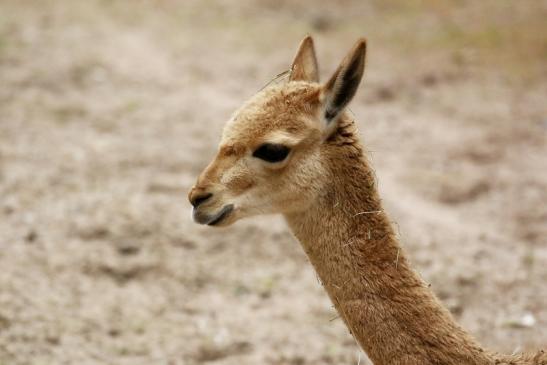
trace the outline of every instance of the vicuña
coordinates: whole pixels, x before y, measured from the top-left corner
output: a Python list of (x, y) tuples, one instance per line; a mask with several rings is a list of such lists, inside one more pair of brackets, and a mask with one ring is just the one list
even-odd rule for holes
[(384, 210), (376, 187), (374, 174), (364, 154), (353, 119), (345, 110), (358, 88), (364, 72), (366, 48), (366, 41), (360, 38), (327, 82), (320, 84), (314, 46), (311, 37), (306, 37), (300, 45), (286, 81), (267, 86), (243, 105), (225, 125), (217, 155), (201, 174), (189, 194), (194, 219), (197, 223), (213, 226), (227, 226), (244, 217), (262, 214), (281, 213), (311, 261), (333, 303), (349, 329), (375, 365), (547, 364), (547, 353), (502, 355), (483, 349), (472, 336), (460, 327), (427, 285), (410, 266)]

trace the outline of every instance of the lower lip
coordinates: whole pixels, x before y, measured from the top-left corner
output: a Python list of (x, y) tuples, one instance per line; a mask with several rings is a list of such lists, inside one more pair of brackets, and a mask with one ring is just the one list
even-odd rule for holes
[(220, 223), (227, 217), (228, 217), (233, 210), (233, 205), (230, 204), (230, 205), (224, 207), (222, 213), (212, 221), (208, 223), (207, 224), (207, 225), (212, 226), (214, 226)]

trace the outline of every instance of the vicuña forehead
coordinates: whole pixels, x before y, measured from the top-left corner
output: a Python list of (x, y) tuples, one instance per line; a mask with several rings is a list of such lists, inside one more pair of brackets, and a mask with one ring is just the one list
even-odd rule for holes
[(305, 130), (310, 128), (310, 123), (306, 123), (307, 116), (311, 116), (315, 109), (315, 101), (319, 92), (319, 85), (302, 82), (290, 82), (285, 84), (271, 86), (259, 92), (248, 100), (233, 116), (226, 124), (223, 134), (223, 139), (225, 143), (235, 142), (247, 144), (264, 138), (269, 135), (276, 134), (300, 134)]

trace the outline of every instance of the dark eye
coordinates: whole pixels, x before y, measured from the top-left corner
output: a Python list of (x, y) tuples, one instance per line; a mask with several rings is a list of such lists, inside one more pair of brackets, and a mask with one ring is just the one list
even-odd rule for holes
[(253, 153), (253, 157), (259, 158), (268, 162), (280, 162), (284, 160), (290, 152), (290, 148), (280, 144), (273, 144), (267, 143), (258, 147)]

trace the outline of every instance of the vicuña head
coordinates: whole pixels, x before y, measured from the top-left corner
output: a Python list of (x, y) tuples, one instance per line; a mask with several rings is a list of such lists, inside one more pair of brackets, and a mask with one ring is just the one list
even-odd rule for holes
[(224, 130), (217, 155), (200, 176), (189, 194), (189, 199), (194, 208), (193, 215), (195, 222), (215, 226), (228, 225), (243, 217), (269, 213), (281, 213), (302, 245), (329, 296), (349, 329), (375, 365), (441, 365), (547, 364), (547, 353), (502, 355), (483, 350), (477, 342), (454, 321), (450, 313), (442, 306), (429, 287), (409, 265), (379, 198), (373, 173), (364, 156), (353, 121), (345, 109), (355, 94), (363, 75), (366, 49), (365, 39), (359, 40), (326, 83), (319, 83), (317, 64), (312, 39), (308, 37), (303, 40), (291, 67), (288, 82), (266, 87), (245, 104), (228, 122)]
[(288, 82), (264, 88), (240, 108), (226, 124), (217, 155), (201, 175), (188, 196), (194, 208), (193, 218), (197, 223), (215, 226), (228, 225), (243, 217), (267, 213), (286, 213), (306, 210), (328, 183), (325, 163), (329, 138), (337, 129), (340, 117), (355, 93), (363, 75), (365, 61), (366, 43), (364, 39), (358, 41), (327, 83), (319, 84), (318, 69), (312, 40), (309, 36), (302, 43), (291, 68)]

